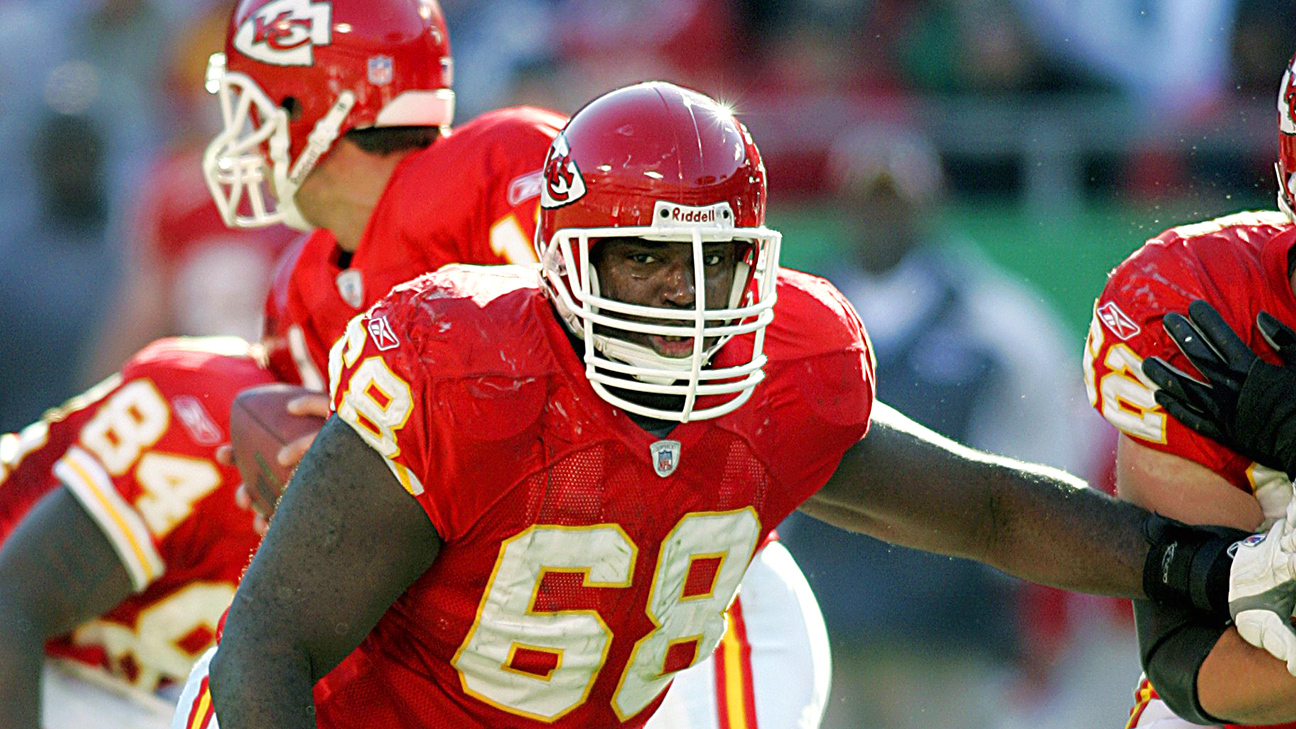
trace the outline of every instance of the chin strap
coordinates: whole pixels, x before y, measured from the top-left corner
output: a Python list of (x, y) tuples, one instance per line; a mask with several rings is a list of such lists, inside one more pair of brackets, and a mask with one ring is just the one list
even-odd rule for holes
[[(288, 134), (276, 135), (270, 141), (272, 160), (281, 153), (284, 164), (275, 163), (275, 177), (278, 202), (277, 208), (287, 226), (301, 230), (309, 230), (313, 227), (302, 216), (294, 200), (298, 188), (339, 136), (340, 129), (356, 102), (354, 93), (348, 90), (342, 92), (332, 107), (317, 123), (307, 139), (306, 145), (298, 159), (285, 174), (288, 158)], [(286, 115), (282, 127), (287, 130)]]

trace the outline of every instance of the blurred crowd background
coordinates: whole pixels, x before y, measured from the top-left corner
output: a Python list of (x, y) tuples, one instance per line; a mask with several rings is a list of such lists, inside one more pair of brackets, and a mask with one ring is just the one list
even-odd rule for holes
[[(441, 0), (451, 32), (459, 121), (500, 106), (529, 103), (573, 113), (586, 99), (625, 83), (657, 77), (692, 86), (732, 104), (764, 152), (771, 188), (770, 225), (784, 232), (784, 263), (832, 278), (858, 307), (878, 349), (880, 396), (934, 429), (991, 451), (1041, 460), (1109, 484), (1114, 436), (1088, 408), (1079, 371), (1084, 330), (1106, 272), (1147, 238), (1170, 226), (1243, 209), (1274, 206), (1275, 91), (1292, 47), (1296, 5), (1276, 0), (620, 0)], [(229, 333), (255, 338), (271, 261), (288, 232), (232, 233), (222, 227), (200, 176), (199, 153), (219, 121), (202, 83), (207, 56), (222, 46), (227, 0), (0, 0), (0, 432), (15, 430), (116, 367), (140, 345), (160, 335)], [(1121, 604), (1022, 586), (985, 568), (887, 547), (795, 517), (781, 531), (813, 583), (834, 585), (821, 593), (837, 665), (828, 727), (1118, 729), (1124, 722), (1138, 670), (1129, 621)]]

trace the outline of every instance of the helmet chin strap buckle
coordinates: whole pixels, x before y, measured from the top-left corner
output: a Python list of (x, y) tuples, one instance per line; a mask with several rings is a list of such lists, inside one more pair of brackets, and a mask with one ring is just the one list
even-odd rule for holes
[[(287, 151), (283, 155), (284, 162), (275, 161), (275, 174), (278, 203), (277, 208), (285, 224), (295, 229), (308, 231), (314, 228), (302, 215), (295, 202), (296, 192), (304, 180), (333, 145), (339, 135), (340, 128), (355, 105), (356, 99), (354, 92), (346, 90), (339, 94), (338, 99), (326, 114), (319, 120), (307, 139), (307, 144), (291, 170), (284, 173), (287, 166)], [(281, 142), (286, 145), (288, 141), (285, 133)], [(284, 129), (288, 128), (285, 117)]]

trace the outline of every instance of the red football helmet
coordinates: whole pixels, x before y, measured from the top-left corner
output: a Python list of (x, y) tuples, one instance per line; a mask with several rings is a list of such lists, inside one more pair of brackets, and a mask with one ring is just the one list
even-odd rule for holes
[(226, 223), (232, 227), (258, 227), (281, 223), (306, 231), (310, 227), (292, 202), (295, 191), (339, 136), (354, 128), (402, 126), (449, 126), (453, 117), (452, 66), (447, 29), (437, 0), (241, 0), (230, 17), (225, 52), (212, 55), (206, 80), (207, 90), (218, 95), (225, 129), (208, 144), (203, 164), (208, 185)]
[(295, 315), (289, 295), (291, 276), (310, 235), (302, 235), (285, 249), (276, 263), (271, 286), (267, 296), (261, 341), (269, 371), (279, 381), (291, 384), (299, 384), (312, 389), (324, 391), (326, 384), (311, 358), (303, 329)]
[[(684, 422), (721, 416), (739, 407), (762, 379), (764, 328), (772, 321), (780, 234), (765, 227), (766, 175), (756, 145), (731, 111), (707, 96), (661, 81), (622, 88), (600, 97), (578, 112), (552, 144), (545, 165), (536, 242), (548, 293), (570, 330), (585, 341), (586, 374), (596, 392), (615, 406), (641, 415)], [(733, 288), (722, 308), (709, 308), (700, 284), (693, 307), (683, 309), (629, 304), (602, 296), (595, 269), (590, 263), (590, 248), (609, 236), (692, 243), (695, 282), (704, 280), (703, 243), (748, 241), (736, 272)], [(693, 342), (691, 356), (669, 357), (616, 335), (618, 331), (684, 338)], [(731, 337), (754, 332), (751, 355), (739, 363), (711, 369), (710, 360)], [(680, 408), (653, 407), (621, 397), (614, 390), (681, 396)], [(698, 397), (726, 396), (699, 408)]]
[(1279, 144), (1279, 155), (1276, 167), (1279, 187), (1278, 198), (1278, 206), (1292, 221), (1296, 223), (1296, 55), (1289, 63), (1282, 80), (1278, 100)]

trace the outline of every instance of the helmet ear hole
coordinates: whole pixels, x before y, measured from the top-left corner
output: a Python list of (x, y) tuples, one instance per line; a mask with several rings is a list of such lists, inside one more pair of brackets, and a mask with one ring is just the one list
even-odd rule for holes
[(280, 105), (287, 113), (289, 121), (296, 121), (301, 117), (303, 109), (302, 103), (295, 97), (288, 96), (283, 99)]

